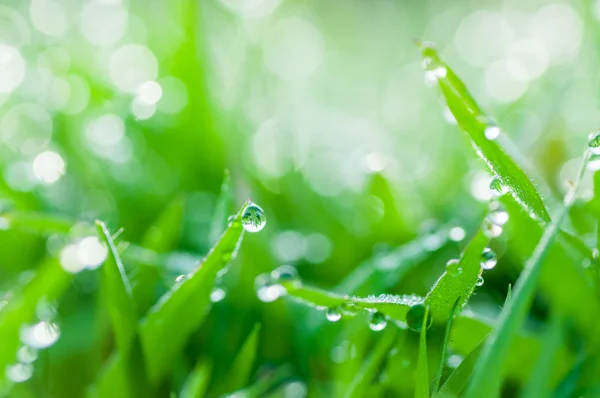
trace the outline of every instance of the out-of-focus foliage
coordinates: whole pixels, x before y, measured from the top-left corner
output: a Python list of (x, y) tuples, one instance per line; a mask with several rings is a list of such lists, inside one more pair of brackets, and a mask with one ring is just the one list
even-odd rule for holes
[[(2, 0), (0, 8), (0, 396), (22, 397), (141, 396), (234, 396), (292, 398), (330, 396), (455, 396), (467, 390), (471, 375), (492, 390), (500, 387), (503, 395), (595, 396), (600, 368), (596, 322), (599, 309), (598, 231), (598, 161), (593, 153), (583, 177), (577, 180), (577, 167), (599, 118), (600, 2), (492, 1), (433, 1), (161, 0)], [(504, 306), (508, 284), (516, 283), (526, 264), (539, 270), (524, 296), (520, 288)], [(573, 186), (573, 180), (581, 186), (561, 225), (549, 221)], [(436, 42), (437, 51), (425, 44), (415, 46), (414, 38)], [(494, 372), (484, 375), (481, 363), (494, 363)], [(250, 197), (260, 208), (242, 206)]]

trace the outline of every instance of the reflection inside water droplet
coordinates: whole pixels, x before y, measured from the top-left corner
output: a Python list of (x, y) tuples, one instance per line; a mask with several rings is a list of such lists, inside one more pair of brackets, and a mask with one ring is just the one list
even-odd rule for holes
[(387, 325), (387, 317), (382, 313), (377, 311), (371, 314), (369, 325), (370, 329), (374, 331), (380, 331), (384, 329)]
[(266, 223), (266, 217), (262, 208), (254, 203), (250, 202), (243, 212), (241, 221), (243, 228), (247, 231), (252, 233), (257, 232), (263, 229)]
[(485, 248), (481, 256), (481, 261), (480, 265), (484, 270), (488, 270), (492, 269), (496, 266), (497, 262), (497, 257), (495, 253), (489, 248)]
[(336, 322), (340, 320), (342, 316), (339, 308), (338, 307), (334, 307), (332, 308), (328, 308), (325, 312), (326, 317), (328, 321), (332, 322)]
[[(410, 329), (416, 332), (421, 332), (424, 318), (427, 308), (423, 303), (417, 303), (419, 304), (412, 305), (407, 313), (406, 318), (406, 323)], [(428, 329), (431, 325), (433, 320), (430, 313), (428, 311), (428, 318), (426, 322), (426, 326)]]

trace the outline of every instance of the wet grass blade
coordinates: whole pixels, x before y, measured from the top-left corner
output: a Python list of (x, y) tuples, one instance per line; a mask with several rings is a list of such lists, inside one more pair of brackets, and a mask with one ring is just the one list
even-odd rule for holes
[(251, 332), (242, 346), (231, 367), (228, 373), (229, 377), (220, 384), (216, 391), (211, 391), (212, 395), (219, 395), (223, 393), (230, 393), (242, 389), (248, 385), (251, 377), (256, 356), (259, 344), (260, 330), (260, 325), (256, 325)]
[(419, 346), (418, 359), (415, 377), (416, 377), (415, 384), (415, 398), (429, 398), (429, 377), (426, 338), (427, 325), (429, 314), (428, 309), (426, 309), (423, 319), (419, 341)]
[(549, 250), (547, 250), (557, 234), (559, 226), (567, 214), (574, 201), (577, 189), (583, 177), (589, 157), (589, 151), (586, 150), (582, 165), (575, 181), (573, 189), (568, 192), (563, 205), (558, 211), (554, 219), (545, 230), (532, 256), (527, 262), (523, 271), (517, 281), (511, 298), (501, 313), (497, 325), (484, 347), (475, 369), (471, 383), (467, 388), (466, 397), (471, 398), (486, 396), (492, 396), (498, 393), (502, 379), (502, 366), (507, 355), (511, 340), (518, 331), (526, 316), (541, 274), (541, 265)]
[(223, 181), (221, 186), (219, 195), (213, 216), (209, 234), (209, 240), (211, 244), (215, 242), (224, 231), (227, 225), (227, 220), (230, 213), (233, 200), (233, 197), (231, 187), (231, 180), (230, 171), (226, 169), (224, 172)]
[(354, 375), (350, 384), (344, 396), (345, 398), (364, 397), (367, 387), (372, 384), (377, 372), (384, 360), (396, 341), (397, 332), (395, 329), (389, 328), (383, 334), (374, 347), (369, 355), (362, 364), (358, 372)]
[(458, 301), (458, 311), (468, 302), (473, 293), (478, 279), (482, 272), (481, 264), (481, 254), (489, 242), (489, 238), (480, 231), (466, 247), (461, 257), (459, 265), (462, 270), (459, 275), (452, 275), (447, 272), (443, 274), (432, 288), (426, 297), (425, 302), (430, 309), (434, 322), (442, 324), (447, 320), (451, 313), (454, 306)]
[(529, 380), (522, 390), (521, 398), (533, 398), (550, 396), (551, 390), (550, 380), (548, 376), (553, 371), (552, 366), (554, 362), (557, 351), (564, 341), (564, 318), (556, 312), (552, 317), (550, 322), (547, 327), (542, 343), (542, 349), (535, 368)]
[(488, 139), (485, 134), (486, 128), (490, 127), (489, 121), (458, 76), (442, 61), (434, 47), (420, 43), (419, 46), (422, 52), (423, 62), (427, 73), (433, 73), (444, 98), (459, 127), (468, 134), (479, 157), (483, 159), (490, 170), (508, 190), (511, 194), (528, 213), (541, 220), (548, 221), (549, 216), (541, 198), (531, 181), (517, 164), (506, 154), (497, 141)]
[[(247, 202), (238, 213), (235, 219), (227, 229), (219, 240), (207, 255), (204, 260), (190, 276), (164, 295), (150, 311), (140, 325), (140, 332), (142, 347), (147, 361), (149, 377), (154, 382), (158, 382), (167, 372), (172, 362), (184, 346), (189, 336), (202, 323), (211, 304), (210, 297), (217, 275), (227, 264), (232, 255), (236, 253), (243, 234), (241, 223), (241, 217)], [(160, 351), (154, 348), (161, 347)]]
[(42, 263), (38, 268), (33, 278), (13, 291), (13, 296), (0, 311), (0, 392), (5, 388), (7, 380), (4, 369), (15, 361), (17, 351), (20, 345), (20, 330), (25, 325), (36, 322), (35, 315), (37, 304), (43, 299), (50, 301), (60, 298), (72, 281), (73, 276), (62, 269), (57, 260), (49, 259)]
[(440, 387), (440, 384), (445, 362), (446, 358), (447, 348), (450, 336), (450, 332), (454, 315), (460, 300), (460, 296), (455, 302), (454, 306), (453, 306), (448, 319), (445, 330), (444, 338), (441, 350), (440, 363), (436, 377), (434, 383), (434, 392), (438, 391)]
[(210, 361), (206, 360), (200, 360), (187, 378), (180, 393), (179, 398), (197, 398), (206, 396), (212, 368)]
[(117, 346), (122, 355), (128, 355), (129, 351), (137, 333), (137, 324), (138, 318), (131, 287), (122, 262), (110, 233), (104, 223), (100, 221), (96, 221), (96, 226), (100, 240), (105, 244), (108, 249), (108, 256), (102, 267), (102, 281), (105, 292), (106, 305), (111, 321)]

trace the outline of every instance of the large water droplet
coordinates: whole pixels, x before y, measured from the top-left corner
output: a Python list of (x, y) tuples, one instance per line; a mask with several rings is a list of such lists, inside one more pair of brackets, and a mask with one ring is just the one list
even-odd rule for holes
[(479, 276), (476, 282), (476, 286), (479, 287), (483, 285), (484, 284), (484, 280), (482, 276)]
[(370, 329), (374, 331), (380, 331), (384, 329), (387, 325), (387, 317), (382, 313), (377, 311), (371, 314), (369, 325)]
[(504, 225), (509, 219), (509, 215), (505, 208), (497, 201), (491, 201), (489, 205), (490, 212), (487, 217), (490, 222), (495, 225), (500, 227)]
[(342, 316), (339, 308), (337, 307), (331, 307), (333, 308), (328, 308), (325, 313), (326, 315), (327, 320), (331, 322), (336, 322), (340, 320)]
[(486, 219), (483, 222), (482, 229), (483, 233), (489, 238), (495, 238), (501, 235), (503, 231), (502, 227), (498, 225), (493, 224), (490, 220)]
[(241, 221), (243, 228), (247, 231), (252, 233), (257, 232), (263, 229), (266, 223), (266, 217), (263, 210), (259, 206), (254, 203), (250, 202), (243, 212)]
[(494, 197), (499, 197), (504, 195), (509, 192), (508, 191), (507, 187), (501, 183), (501, 182), (497, 177), (493, 177), (490, 183), (490, 191)]
[(21, 363), (30, 363), (34, 362), (37, 358), (38, 357), (38, 353), (37, 349), (27, 345), (23, 345), (18, 349), (17, 354), (17, 360)]
[(57, 324), (52, 322), (43, 321), (33, 325), (21, 328), (20, 335), (21, 341), (25, 344), (37, 349), (41, 349), (49, 347), (55, 343), (60, 336), (60, 330)]
[(8, 379), (15, 383), (20, 383), (24, 382), (28, 380), (32, 377), (33, 373), (33, 365), (29, 364), (18, 363), (13, 365), (8, 365), (5, 369), (5, 374)]
[(445, 267), (448, 274), (452, 276), (457, 276), (461, 274), (462, 272), (462, 268), (460, 265), (460, 261), (457, 259), (452, 259), (447, 262), (447, 263)]
[[(414, 331), (419, 332), (422, 330), (423, 321), (427, 308), (423, 303), (412, 305), (407, 313), (406, 322), (409, 328)], [(428, 318), (426, 322), (426, 326), (428, 329), (431, 325), (433, 320), (430, 314), (428, 312)]]
[(588, 137), (588, 148), (589, 146), (591, 152), (595, 154), (599, 154), (600, 152), (600, 131), (595, 131), (597, 132), (590, 133)]
[(481, 256), (481, 261), (480, 265), (484, 270), (488, 270), (492, 269), (496, 266), (497, 262), (497, 257), (495, 253), (489, 248), (485, 248)]

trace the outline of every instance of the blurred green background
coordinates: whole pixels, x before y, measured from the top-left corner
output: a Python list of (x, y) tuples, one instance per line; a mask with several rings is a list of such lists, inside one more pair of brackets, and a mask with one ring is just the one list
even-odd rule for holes
[[(211, 229), (225, 169), (230, 170), (233, 204), (226, 211), (231, 215), (249, 197), (264, 209), (268, 222), (263, 232), (247, 235), (238, 256), (220, 284), (226, 295), (214, 305), (205, 324), (194, 335), (174, 374), (186, 374), (199, 357), (214, 361), (210, 396), (222, 395), (232, 362), (254, 325), (261, 323), (258, 356), (251, 380), (259, 380), (276, 369), (285, 369), (287, 381), (275, 394), (287, 397), (334, 396), (338, 384), (347, 384), (374, 338), (365, 319), (322, 325), (323, 313), (282, 300), (266, 304), (256, 298), (254, 278), (283, 264), (293, 265), (306, 282), (331, 290), (363, 261), (439, 229), (456, 227), (451, 241), (434, 236), (429, 252), (398, 282), (384, 292), (425, 294), (443, 270), (447, 260), (458, 255), (467, 238), (476, 231), (487, 206), (490, 177), (435, 91), (424, 80), (415, 38), (432, 41), (502, 128), (504, 144), (525, 168), (552, 209), (567, 188), (564, 181), (574, 174), (589, 132), (597, 129), (599, 112), (600, 2), (466, 1), (150, 0), (0, 0), (0, 303), (10, 302), (12, 289), (26, 282), (42, 261), (56, 256), (67, 269), (83, 255), (91, 269), (102, 252), (93, 239), (95, 218), (105, 221), (114, 233), (121, 228), (122, 255), (144, 311), (211, 249), (216, 237)], [(49, 306), (59, 311), (52, 318), (60, 329), (59, 341), (39, 353), (32, 376), (12, 389), (13, 396), (80, 397), (93, 382), (114, 346), (95, 270), (80, 271), (63, 297)], [(521, 266), (505, 234), (492, 243), (500, 262), (471, 301), (472, 310), (493, 319)], [(568, 229), (577, 231), (591, 246), (596, 244), (597, 203), (594, 198), (593, 173), (587, 174)], [(377, 392), (394, 396), (411, 395), (416, 335), (406, 335), (406, 352), (391, 382), (382, 374), (383, 386)], [(176, 375), (159, 390), (166, 397), (180, 383)], [(543, 303), (535, 308), (530, 327), (546, 315)], [(360, 294), (384, 294), (381, 286), (372, 286)]]

